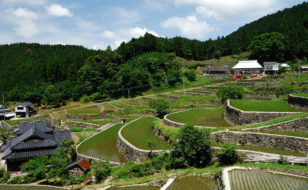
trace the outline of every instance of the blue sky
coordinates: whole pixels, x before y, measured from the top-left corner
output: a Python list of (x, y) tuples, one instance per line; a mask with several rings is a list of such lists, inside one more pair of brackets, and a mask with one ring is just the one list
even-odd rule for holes
[(34, 0), (0, 0), (0, 44), (20, 42), (36, 42), (46, 44), (67, 44), (82, 45), (89, 48), (98, 49), (104, 49), (110, 44), (112, 48), (116, 48), (122, 41), (128, 41), (133, 37), (138, 37), (147, 32), (151, 33), (157, 36), (166, 37), (182, 36), (192, 39), (206, 40), (210, 38), (214, 39), (218, 37), (227, 35), (234, 31), (243, 25), (266, 15), (277, 11), (303, 2), (303, 0), (128, 0)]

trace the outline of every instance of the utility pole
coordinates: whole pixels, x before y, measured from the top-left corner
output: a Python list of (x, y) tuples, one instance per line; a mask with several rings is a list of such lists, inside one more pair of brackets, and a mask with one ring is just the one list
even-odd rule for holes
[(183, 83), (183, 94), (185, 97), (185, 87), (184, 78), (184, 74), (182, 79)]
[[(4, 90), (2, 94), (3, 96), (3, 109), (5, 105), (5, 101)], [(3, 118), (5, 121), (5, 113), (3, 113)]]

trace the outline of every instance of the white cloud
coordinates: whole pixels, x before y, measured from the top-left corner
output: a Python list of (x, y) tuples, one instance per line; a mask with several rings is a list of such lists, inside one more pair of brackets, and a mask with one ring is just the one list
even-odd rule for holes
[(181, 17), (173, 17), (169, 18), (160, 25), (165, 28), (171, 29), (173, 28), (180, 29), (181, 33), (186, 37), (194, 39), (202, 39), (208, 35), (214, 28), (208, 24), (204, 21), (200, 21), (195, 17), (197, 16), (191, 15), (193, 16)]
[(192, 4), (197, 6), (196, 11), (200, 16), (209, 17), (213, 17), (219, 19), (230, 19), (235, 18), (240, 16), (244, 16), (251, 15), (255, 13), (266, 14), (270, 8), (270, 10), (277, 7), (278, 3), (278, 0), (214, 0), (173, 0), (176, 5), (183, 5)]
[(32, 20), (25, 19), (23, 20), (18, 21), (17, 25), (14, 29), (17, 35), (23, 36), (23, 37), (27, 38), (31, 38), (35, 35), (39, 34), (40, 32), (37, 26)]
[(53, 4), (47, 7), (45, 7), (46, 10), (48, 14), (54, 16), (59, 16), (57, 17), (64, 16), (71, 17), (73, 16), (73, 12), (72, 14), (67, 8), (60, 6), (62, 5), (57, 4)]
[(141, 17), (137, 11), (124, 9), (125, 8), (116, 7), (114, 8), (112, 8), (108, 14), (108, 16), (112, 15), (112, 17), (111, 19), (117, 24), (123, 24), (127, 25), (135, 23), (141, 19)]
[(37, 19), (37, 14), (25, 8), (18, 8), (17, 10), (13, 11), (13, 15), (15, 15), (15, 16), (27, 19)]
[(130, 28), (129, 30), (129, 34), (133, 37), (137, 37), (135, 38), (142, 36), (146, 33), (149, 33), (157, 37), (159, 37), (159, 36), (155, 31), (149, 30), (147, 28), (133, 27), (135, 28)]
[(115, 31), (111, 31), (107, 30), (102, 33), (102, 37), (108, 40), (109, 41), (112, 48), (116, 48), (123, 42), (128, 42), (132, 37), (137, 38), (144, 35), (145, 33), (149, 33), (155, 36), (159, 37), (159, 36), (155, 31), (147, 29), (148, 28), (135, 27), (130, 28), (120, 29)]

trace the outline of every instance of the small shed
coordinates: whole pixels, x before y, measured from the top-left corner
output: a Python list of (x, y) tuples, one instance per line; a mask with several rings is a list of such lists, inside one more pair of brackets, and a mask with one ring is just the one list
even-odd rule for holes
[(267, 74), (277, 74), (279, 71), (279, 65), (281, 65), (277, 62), (271, 61), (273, 62), (265, 62), (263, 63), (264, 67), (264, 72)]
[(33, 116), (31, 115), (35, 115), (37, 110), (33, 103), (29, 102), (23, 102), (15, 105), (15, 109), (16, 117), (22, 117), (27, 118)]
[(91, 166), (91, 165), (87, 160), (83, 159), (84, 160), (79, 160), (73, 163), (68, 166), (67, 167), (68, 171), (70, 176), (75, 177), (80, 176), (89, 171), (89, 170)]
[(205, 74), (226, 74), (230, 73), (230, 69), (229, 69), (228, 65), (221, 66), (221, 65), (219, 66), (209, 66), (202, 72)]
[(231, 69), (236, 73), (247, 74), (251, 74), (253, 73), (258, 74), (262, 73), (263, 69), (263, 67), (259, 64), (257, 60), (242, 60), (244, 61), (240, 61)]

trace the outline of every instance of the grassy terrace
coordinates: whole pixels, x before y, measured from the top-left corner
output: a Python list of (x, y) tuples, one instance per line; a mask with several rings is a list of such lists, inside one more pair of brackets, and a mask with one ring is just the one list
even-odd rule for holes
[(1, 183), (0, 188), (2, 190), (62, 190), (60, 189), (66, 190), (63, 188), (58, 187), (56, 188), (43, 186), (39, 186), (23, 185), (2, 185)]
[(224, 120), (224, 113), (222, 108), (218, 108), (212, 109), (213, 108), (209, 109), (192, 109), (185, 111), (173, 114), (168, 115), (167, 118), (173, 121), (183, 123), (192, 123), (199, 126), (223, 127), (225, 127), (231, 126), (229, 123)]
[(293, 106), (288, 105), (286, 101), (279, 100), (277, 101), (256, 100), (255, 100), (230, 100), (230, 104), (234, 107), (244, 111), (255, 111), (274, 112), (303, 112), (304, 110), (292, 107)]
[(121, 163), (126, 162), (126, 160), (118, 151), (116, 147), (116, 142), (119, 129), (124, 125), (122, 124), (118, 124), (114, 126), (85, 141), (79, 146), (78, 151), (80, 153), (84, 154), (88, 156), (99, 158), (109, 159), (110, 161), (121, 162)]
[(299, 94), (293, 94), (296, 96), (307, 97), (308, 99), (308, 94), (301, 93)]
[[(258, 146), (248, 145), (236, 145), (236, 148), (239, 149), (244, 150), (248, 150), (262, 152), (276, 154), (280, 154), (290, 156), (295, 156), (304, 157), (307, 155), (304, 153), (298, 152), (287, 150), (275, 148), (267, 147)], [(223, 144), (215, 143), (217, 142), (212, 142), (212, 146), (221, 147), (223, 146)]]
[(110, 120), (75, 120), (78, 122), (91, 123), (91, 124), (104, 125), (108, 123), (114, 123)]
[(68, 109), (67, 112), (69, 114), (100, 114), (100, 109), (96, 108), (80, 108), (78, 109)]
[(200, 190), (204, 189), (205, 190), (209, 189), (210, 190), (214, 190), (218, 188), (218, 184), (216, 180), (205, 177), (191, 175), (189, 176), (181, 176), (177, 178), (176, 179), (167, 189), (168, 190)]
[[(32, 118), (21, 119), (15, 120), (8, 120), (4, 121), (11, 125), (15, 126), (19, 125), (20, 122), (33, 121), (35, 121), (39, 119), (39, 118), (34, 117)], [(43, 120), (48, 121), (47, 119), (43, 119)]]
[(138, 148), (149, 150), (148, 143), (152, 143), (155, 144), (154, 149), (168, 149), (172, 146), (155, 135), (152, 131), (152, 125), (153, 121), (158, 119), (152, 117), (143, 117), (127, 125), (122, 131), (122, 135), (125, 139)]

